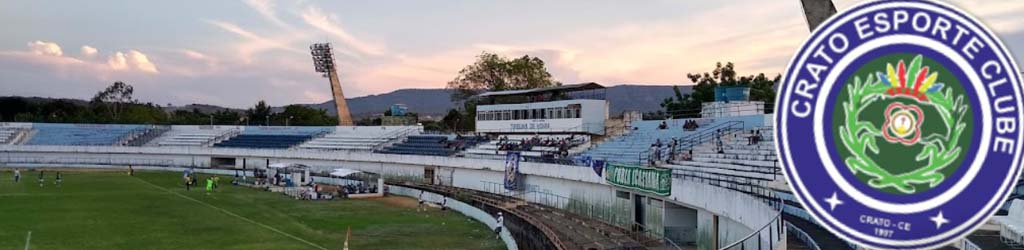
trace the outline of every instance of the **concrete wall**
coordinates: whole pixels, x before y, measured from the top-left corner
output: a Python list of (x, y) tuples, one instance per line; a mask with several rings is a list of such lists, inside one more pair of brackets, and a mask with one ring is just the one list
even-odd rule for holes
[(697, 242), (698, 216), (698, 210), (671, 203), (666, 203), (664, 215), (665, 236), (671, 240), (679, 244), (689, 244)]
[[(704, 184), (696, 181), (678, 178), (673, 178), (672, 195), (666, 198), (666, 201), (698, 210), (697, 219), (697, 244), (702, 249), (710, 249), (711, 243), (715, 238), (713, 218), (718, 217), (717, 233), (718, 246), (721, 247), (741, 239), (772, 221), (780, 214), (768, 205), (746, 194), (723, 188)], [(768, 240), (770, 234), (778, 235), (777, 230), (773, 232), (762, 232), (762, 246), (771, 246), (775, 244)], [(744, 243), (748, 247), (753, 246), (756, 250), (757, 239)]]

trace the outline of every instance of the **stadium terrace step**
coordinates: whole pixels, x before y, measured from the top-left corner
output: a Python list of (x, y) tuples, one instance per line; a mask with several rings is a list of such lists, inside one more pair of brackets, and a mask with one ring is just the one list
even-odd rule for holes
[(708, 157), (704, 155), (698, 155), (693, 157), (693, 162), (721, 163), (719, 164), (729, 164), (745, 166), (763, 167), (772, 168), (776, 168), (776, 161), (755, 160), (735, 159), (715, 157)]
[(783, 214), (783, 219), (789, 223), (803, 231), (810, 236), (821, 249), (849, 250), (853, 250), (850, 244), (834, 235), (823, 228), (811, 222), (799, 217), (791, 216), (787, 214)]
[[(723, 149), (723, 154), (744, 155), (761, 155), (763, 156), (774, 155), (774, 151), (764, 150), (749, 150), (727, 149)], [(694, 148), (694, 154), (720, 154), (712, 149)]]
[(663, 167), (672, 169), (676, 172), (687, 174), (691, 174), (695, 173), (711, 175), (712, 176), (733, 177), (737, 177), (747, 179), (750, 181), (759, 182), (770, 182), (782, 177), (781, 173), (777, 174), (764, 173), (758, 172), (742, 171), (724, 168), (707, 168), (690, 166), (680, 165), (667, 165)]
[(473, 147), (478, 143), (485, 142), (486, 138), (471, 136), (467, 137), (455, 136), (451, 137), (447, 136), (433, 135), (410, 135), (404, 139), (404, 141), (387, 146), (375, 151), (376, 153), (393, 154), (426, 155), (433, 156), (451, 156), (458, 152), (460, 148)]
[[(979, 229), (974, 232), (966, 237), (966, 240), (982, 249), (1021, 249), (1020, 245), (1013, 246), (1008, 244), (1004, 241), (1000, 235), (999, 231), (985, 230)], [(954, 249), (958, 248), (946, 247), (948, 248), (942, 248), (942, 250), (949, 248)]]
[(147, 129), (147, 126), (141, 125), (99, 124), (59, 124), (35, 123), (32, 128), (37, 133), (24, 144), (29, 145), (62, 145), (85, 146), (104, 146), (121, 145), (127, 141), (128, 137), (134, 134), (144, 133)]
[(458, 197), (469, 197), (474, 200), (495, 207), (505, 208), (505, 212), (509, 213), (524, 219), (548, 234), (548, 239), (560, 241), (556, 245), (561, 245), (568, 249), (647, 249), (647, 247), (631, 237), (627, 230), (609, 225), (602, 222), (573, 215), (562, 210), (525, 202), (524, 200), (515, 197), (468, 189), (441, 186), (418, 184), (404, 184), (416, 188), (449, 194)]
[(677, 161), (667, 165), (667, 166), (688, 167), (699, 169), (720, 169), (741, 172), (756, 174), (781, 175), (781, 171), (777, 168), (773, 167), (751, 166), (747, 165), (729, 164), (695, 161)]
[(773, 162), (777, 161), (777, 157), (773, 155), (761, 155), (738, 153), (722, 153), (720, 154), (712, 150), (694, 150), (694, 157), (721, 159), (747, 160), (754, 161), (768, 161)]
[(263, 135), (241, 134), (216, 144), (215, 147), (244, 148), (284, 149), (286, 149), (310, 139), (313, 135)]
[(209, 146), (238, 133), (238, 126), (172, 126), (171, 129), (159, 137), (155, 138), (143, 146), (191, 146), (198, 147)]
[(9, 144), (16, 144), (20, 142), (24, 137), (28, 135), (29, 129), (16, 127), (0, 127), (0, 145)]
[[(585, 145), (589, 145), (590, 137), (585, 135), (565, 134), (528, 135), (514, 134), (495, 134), (494, 136), (500, 139), (490, 141), (478, 144), (477, 146), (466, 150), (466, 156), (482, 158), (486, 157), (503, 156), (510, 152), (520, 152), (522, 156), (555, 159), (566, 159), (569, 157), (561, 157), (577, 154), (585, 150)], [(523, 147), (518, 145), (525, 141), (534, 145), (533, 146)], [(557, 144), (565, 142), (565, 152), (562, 151), (562, 146), (551, 144)]]

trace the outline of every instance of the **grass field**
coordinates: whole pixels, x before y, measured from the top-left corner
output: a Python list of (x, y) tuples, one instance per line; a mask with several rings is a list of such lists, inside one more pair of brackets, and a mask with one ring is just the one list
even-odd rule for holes
[(228, 185), (229, 179), (222, 179), (222, 189), (209, 195), (196, 188), (186, 192), (179, 173), (155, 172), (137, 172), (133, 178), (122, 172), (63, 172), (63, 187), (54, 187), (54, 174), (48, 170), (44, 187), (40, 188), (37, 181), (38, 173), (22, 171), (21, 183), (13, 183), (13, 172), (0, 170), (0, 249), (25, 249), (27, 241), (30, 249), (342, 249), (346, 228), (351, 227), (350, 249), (502, 249), (503, 245), (484, 224), (472, 220), (456, 212), (435, 210), (416, 213), (413, 199), (392, 197), (370, 200), (300, 201), (275, 193)]

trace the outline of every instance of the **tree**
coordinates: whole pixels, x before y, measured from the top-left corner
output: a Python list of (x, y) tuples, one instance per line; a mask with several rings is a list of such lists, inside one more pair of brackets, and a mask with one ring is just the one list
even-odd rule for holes
[(463, 68), (454, 79), (447, 84), (447, 89), (453, 90), (452, 101), (463, 101), (463, 109), (457, 123), (449, 124), (454, 128), (464, 131), (474, 130), (475, 124), (476, 102), (471, 97), (487, 91), (496, 91), (530, 89), (557, 86), (561, 84), (553, 79), (551, 75), (547, 70), (543, 61), (539, 58), (526, 55), (511, 60), (493, 53), (484, 51), (478, 56), (476, 62)]
[(223, 109), (213, 113), (214, 122), (215, 124), (238, 125), (242, 123), (242, 118), (241, 120), (242, 115), (238, 112), (227, 109)]
[(454, 79), (447, 84), (447, 88), (454, 90), (452, 97), (453, 101), (466, 100), (475, 95), (488, 91), (495, 91), (527, 89), (556, 86), (560, 84), (552, 78), (541, 59), (527, 55), (511, 60), (493, 53), (482, 52), (474, 63), (463, 68)]
[(120, 81), (118, 81), (99, 92), (92, 98), (91, 102), (93, 105), (106, 110), (111, 116), (111, 120), (116, 122), (120, 119), (119, 115), (125, 110), (127, 105), (132, 104), (136, 102), (133, 97), (134, 88), (130, 85)]
[(781, 81), (781, 74), (778, 74), (775, 78), (770, 80), (762, 73), (756, 76), (751, 78), (749, 85), (751, 87), (750, 92), (750, 99), (756, 101), (763, 101), (765, 104), (764, 109), (766, 113), (774, 113), (774, 103), (777, 95), (776, 84)]
[(337, 120), (330, 117), (325, 110), (312, 108), (302, 105), (292, 104), (294, 105), (285, 106), (283, 111), (273, 115), (272, 122), (284, 125), (287, 119), (287, 125), (304, 126), (330, 126), (337, 125)]
[[(267, 105), (265, 101), (261, 100), (252, 108), (250, 108), (247, 112), (248, 119), (252, 122), (258, 124), (263, 121), (272, 115), (271, 108)], [(268, 123), (264, 125), (269, 125)]]
[(449, 110), (449, 112), (444, 116), (442, 120), (442, 124), (448, 129), (452, 131), (455, 131), (459, 129), (463, 119), (463, 117), (459, 110), (453, 108)]
[(664, 99), (660, 106), (665, 109), (662, 115), (666, 115), (672, 118), (692, 118), (699, 117), (699, 111), (701, 103), (693, 98), (691, 94), (682, 94), (678, 86), (674, 86), (673, 90), (675, 94), (675, 99), (669, 98)]
[(34, 111), (30, 109), (35, 105), (32, 105), (22, 98), (18, 97), (0, 97), (0, 121), (13, 121), (15, 116), (20, 113), (29, 113)]
[(714, 70), (710, 72), (686, 74), (694, 84), (692, 93), (683, 95), (675, 88), (676, 94), (675, 98), (666, 98), (661, 105), (669, 116), (677, 118), (684, 117), (699, 117), (702, 103), (715, 101), (715, 89), (720, 86), (745, 86), (750, 87), (750, 101), (764, 101), (765, 113), (772, 113), (776, 94), (774, 86), (781, 78), (781, 74), (771, 81), (762, 73), (754, 75), (739, 77), (732, 62), (725, 63), (717, 62)]

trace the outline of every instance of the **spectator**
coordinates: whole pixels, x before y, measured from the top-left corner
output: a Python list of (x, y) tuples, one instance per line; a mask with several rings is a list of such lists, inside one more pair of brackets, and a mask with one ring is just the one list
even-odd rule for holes
[(655, 162), (657, 158), (658, 148), (656, 144), (652, 144), (650, 148), (649, 158), (648, 163), (648, 165), (652, 166), (655, 165)]
[(717, 129), (715, 133), (716, 143), (717, 153), (722, 154), (724, 154), (724, 149), (722, 140), (721, 135), (721, 129)]
[(693, 131), (697, 129), (699, 127), (696, 121), (694, 120), (687, 120), (684, 124), (683, 129), (689, 131)]
[(663, 130), (668, 128), (668, 126), (666, 122), (664, 121), (662, 121), (658, 127), (659, 130)]
[(761, 138), (760, 131), (761, 130), (753, 130), (751, 131), (751, 135), (752, 136), (748, 137), (748, 145), (754, 145), (758, 144)]
[(498, 216), (496, 220), (496, 224), (497, 224), (495, 229), (496, 239), (498, 239), (500, 238), (500, 234), (502, 230), (504, 218), (502, 212), (498, 211)]
[(426, 211), (425, 205), (425, 201), (423, 197), (424, 195), (424, 191), (421, 190), (421, 191), (418, 197), (418, 204), (417, 211)]

